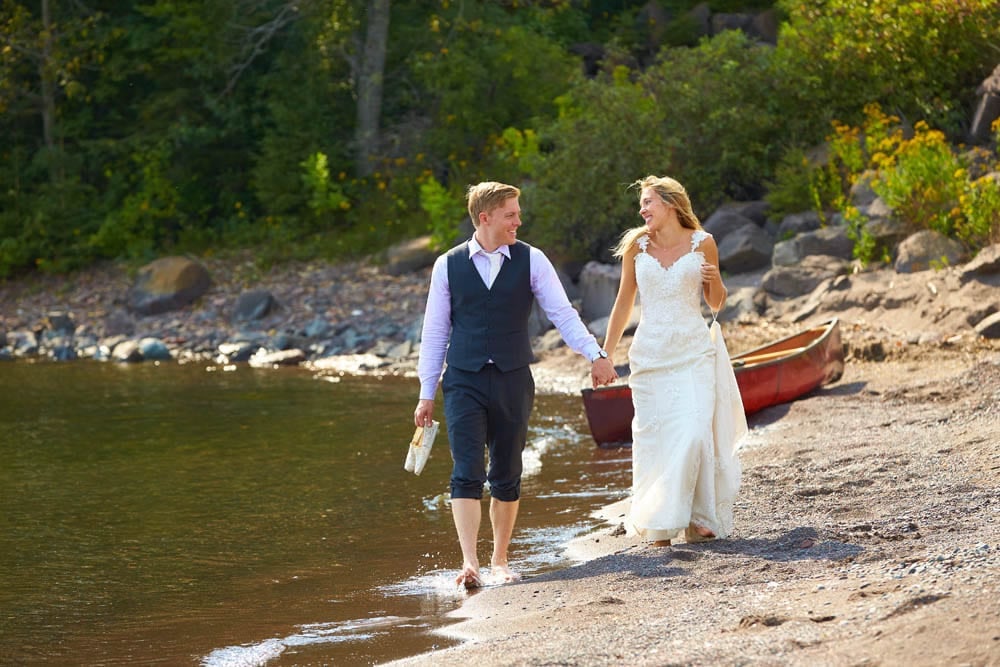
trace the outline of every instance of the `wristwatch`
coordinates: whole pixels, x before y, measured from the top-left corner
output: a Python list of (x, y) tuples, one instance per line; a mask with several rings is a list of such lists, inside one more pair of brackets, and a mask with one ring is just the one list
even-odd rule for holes
[(592, 363), (596, 362), (598, 359), (602, 358), (607, 359), (609, 356), (607, 352), (602, 348), (598, 352), (597, 356), (592, 359)]

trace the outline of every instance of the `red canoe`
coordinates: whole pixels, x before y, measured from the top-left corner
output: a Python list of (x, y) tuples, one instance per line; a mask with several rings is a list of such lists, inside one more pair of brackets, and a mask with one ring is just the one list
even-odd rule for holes
[[(841, 377), (844, 367), (844, 356), (838, 320), (835, 318), (821, 325), (737, 355), (731, 359), (746, 414), (751, 414), (767, 407), (791, 401)], [(630, 388), (626, 384), (582, 390), (584, 406), (589, 426), (597, 445), (603, 447), (623, 445), (631, 442), (631, 422), (634, 414)]]

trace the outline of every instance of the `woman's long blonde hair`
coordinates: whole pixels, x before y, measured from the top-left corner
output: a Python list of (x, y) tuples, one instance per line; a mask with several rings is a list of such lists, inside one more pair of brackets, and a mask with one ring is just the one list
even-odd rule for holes
[[(682, 226), (689, 229), (698, 230), (702, 229), (699, 219), (693, 212), (689, 198), (685, 189), (679, 182), (672, 178), (650, 175), (631, 184), (628, 188), (637, 188), (640, 198), (644, 189), (651, 188), (657, 193), (663, 202), (676, 209), (679, 221)], [(638, 239), (649, 231), (644, 224), (626, 231), (621, 237), (613, 252), (615, 257), (623, 257), (629, 249), (633, 247)]]

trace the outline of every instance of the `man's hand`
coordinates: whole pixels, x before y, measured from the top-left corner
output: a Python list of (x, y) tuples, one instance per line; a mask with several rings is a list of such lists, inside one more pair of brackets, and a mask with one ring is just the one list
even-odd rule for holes
[(431, 426), (433, 419), (434, 401), (429, 399), (420, 399), (414, 413), (414, 422), (416, 427)]
[(608, 358), (599, 358), (593, 362), (591, 372), (593, 388), (609, 384), (616, 380), (618, 376), (614, 368), (612, 361)]

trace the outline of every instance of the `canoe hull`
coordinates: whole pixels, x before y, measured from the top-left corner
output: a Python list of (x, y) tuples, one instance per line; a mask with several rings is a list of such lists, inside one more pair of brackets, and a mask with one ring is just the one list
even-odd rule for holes
[[(819, 326), (733, 357), (732, 361), (745, 412), (748, 415), (771, 406), (789, 402), (841, 377), (844, 369), (844, 355), (838, 320), (834, 319)], [(626, 384), (582, 390), (583, 400), (589, 427), (598, 447), (612, 447), (631, 444), (631, 424), (634, 412), (630, 388)]]

